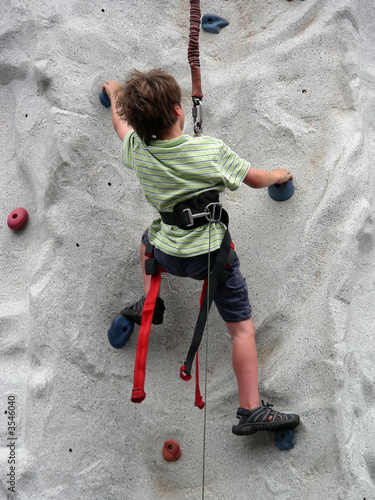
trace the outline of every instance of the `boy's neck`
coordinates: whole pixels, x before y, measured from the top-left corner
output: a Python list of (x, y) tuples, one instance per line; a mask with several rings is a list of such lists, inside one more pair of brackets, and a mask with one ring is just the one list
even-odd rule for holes
[(182, 131), (179, 123), (177, 120), (177, 122), (163, 132), (160, 137), (160, 140), (168, 140), (176, 138), (181, 136), (182, 135)]

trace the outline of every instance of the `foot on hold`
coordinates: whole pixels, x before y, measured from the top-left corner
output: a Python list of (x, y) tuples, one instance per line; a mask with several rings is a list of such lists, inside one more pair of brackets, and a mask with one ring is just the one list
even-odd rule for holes
[(262, 405), (251, 410), (240, 408), (237, 411), (238, 424), (232, 427), (232, 432), (237, 435), (250, 435), (260, 431), (275, 431), (281, 428), (287, 428), (292, 429), (299, 425), (300, 418), (297, 414), (285, 414), (271, 409), (272, 405), (262, 402)]
[[(143, 295), (136, 303), (130, 306), (125, 307), (121, 312), (123, 316), (131, 320), (135, 323), (139, 325), (141, 324), (142, 316), (142, 312), (146, 299)], [(163, 317), (165, 309), (163, 300), (159, 297), (157, 297), (155, 307), (153, 319), (152, 324), (159, 325), (163, 323)]]

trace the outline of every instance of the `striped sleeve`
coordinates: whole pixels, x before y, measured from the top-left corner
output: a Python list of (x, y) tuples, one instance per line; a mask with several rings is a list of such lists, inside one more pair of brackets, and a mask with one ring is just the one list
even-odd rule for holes
[(225, 186), (229, 189), (233, 191), (238, 189), (250, 168), (250, 163), (247, 161), (242, 159), (226, 145), (222, 143), (219, 159), (219, 166)]
[(133, 153), (132, 153), (134, 145), (134, 140), (135, 132), (133, 131), (129, 131), (131, 132), (128, 132), (123, 140), (122, 149), (122, 156), (124, 164), (129, 168), (133, 169), (134, 165), (133, 164)]

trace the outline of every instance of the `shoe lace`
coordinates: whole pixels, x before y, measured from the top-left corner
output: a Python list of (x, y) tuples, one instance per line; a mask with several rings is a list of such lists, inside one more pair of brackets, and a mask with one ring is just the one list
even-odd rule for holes
[(261, 400), (262, 405), (267, 408), (272, 408), (273, 406), (273, 404), (271, 404), (268, 402), (264, 402), (264, 400)]

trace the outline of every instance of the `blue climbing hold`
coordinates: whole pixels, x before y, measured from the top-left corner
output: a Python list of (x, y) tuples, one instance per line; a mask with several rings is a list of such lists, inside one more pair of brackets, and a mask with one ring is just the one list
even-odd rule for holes
[(100, 103), (101, 101), (102, 105), (106, 107), (107, 108), (111, 107), (111, 101), (108, 96), (105, 90), (103, 90), (99, 95)]
[(288, 180), (286, 183), (280, 184), (275, 184), (268, 187), (268, 191), (269, 195), (273, 200), (278, 201), (285, 201), (287, 200), (293, 195), (294, 191), (294, 186), (292, 181)]
[(109, 341), (113, 347), (118, 348), (118, 349), (124, 347), (129, 340), (133, 331), (134, 325), (132, 321), (127, 318), (121, 316), (113, 320), (111, 327), (108, 331), (108, 337)]
[(204, 31), (212, 33), (217, 34), (219, 33), (221, 28), (225, 27), (230, 24), (227, 20), (217, 15), (213, 14), (205, 14), (202, 19), (202, 27)]
[(287, 451), (291, 449), (295, 446), (296, 442), (296, 438), (293, 429), (283, 428), (276, 431), (276, 438), (275, 436), (276, 446), (282, 451)]

